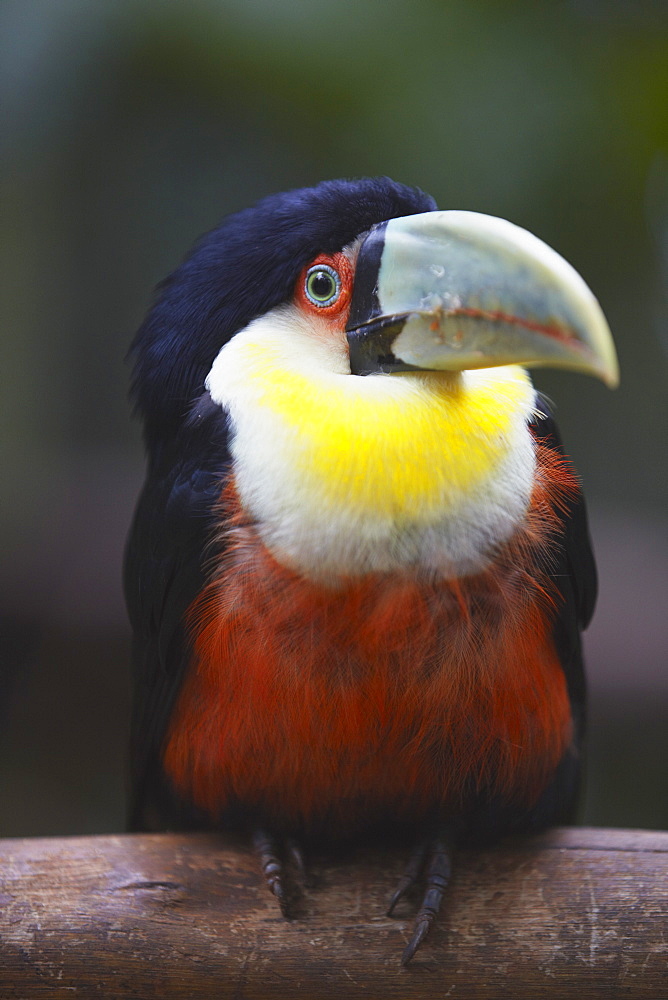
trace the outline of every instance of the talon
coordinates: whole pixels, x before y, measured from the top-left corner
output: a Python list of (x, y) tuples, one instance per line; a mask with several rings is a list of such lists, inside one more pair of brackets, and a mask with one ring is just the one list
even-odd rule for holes
[(276, 840), (265, 831), (258, 828), (253, 835), (253, 844), (259, 856), (260, 863), (267, 887), (277, 900), (282, 914), (285, 918), (290, 919), (290, 907), (291, 899), (287, 889), (284, 877), (283, 865), (279, 855), (279, 850)]
[(413, 850), (410, 856), (403, 875), (398, 884), (397, 888), (391, 898), (386, 914), (388, 916), (392, 916), (397, 903), (401, 900), (417, 881), (422, 870), (428, 846), (428, 841), (421, 841)]
[(290, 909), (290, 902), (284, 885), (280, 875), (276, 875), (273, 880), (267, 879), (267, 883), (270, 890), (277, 900), (279, 904), (280, 910), (283, 917), (289, 920), (291, 916)]
[(422, 920), (417, 920), (414, 929), (411, 939), (402, 953), (401, 962), (402, 967), (406, 967), (413, 958), (418, 949), (427, 936), (431, 927), (433, 916), (429, 917), (425, 916)]
[(413, 881), (404, 876), (400, 881), (394, 893), (391, 898), (386, 911), (386, 916), (391, 917), (397, 904), (403, 897), (413, 884)]
[[(448, 842), (439, 838), (424, 846), (422, 853), (423, 859), (429, 847), (429, 859), (425, 881), (425, 889), (421, 905), (416, 917), (412, 936), (402, 955), (401, 964), (405, 968), (415, 955), (418, 949), (427, 936), (440, 910), (444, 894), (450, 880), (452, 868)], [(390, 905), (394, 903), (395, 897), (400, 898), (400, 891), (409, 874), (415, 867), (416, 851), (411, 858), (405, 875)]]
[(303, 852), (299, 844), (294, 839), (290, 838), (286, 842), (286, 847), (291, 857), (303, 886), (308, 889), (314, 885), (314, 880), (313, 875), (309, 872), (305, 862)]

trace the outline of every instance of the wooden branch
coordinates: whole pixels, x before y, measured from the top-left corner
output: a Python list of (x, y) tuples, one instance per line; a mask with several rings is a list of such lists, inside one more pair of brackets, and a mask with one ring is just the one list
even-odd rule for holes
[(399, 852), (375, 852), (341, 860), (315, 859), (317, 885), (306, 893), (303, 918), (285, 922), (261, 880), (256, 859), (245, 846), (210, 835), (146, 835), (0, 841), (0, 994), (1, 1000), (61, 997), (270, 1000), (280, 998), (462, 998), (518, 1000), (542, 998), (668, 998), (668, 833), (562, 828), (532, 840), (515, 841), (488, 852), (460, 852), (440, 921), (408, 970), (398, 962), (411, 927), (411, 908), (403, 903), (397, 920), (383, 914), (405, 860)]

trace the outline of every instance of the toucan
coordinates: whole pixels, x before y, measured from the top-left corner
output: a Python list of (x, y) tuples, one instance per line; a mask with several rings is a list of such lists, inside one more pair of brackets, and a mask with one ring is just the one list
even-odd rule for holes
[(579, 792), (585, 701), (581, 634), (594, 612), (596, 574), (579, 480), (560, 442), (550, 405), (534, 388), (526, 368), (551, 366), (589, 373), (613, 387), (619, 378), (615, 350), (601, 307), (576, 271), (542, 241), (507, 221), (470, 211), (440, 210), (426, 193), (384, 178), (332, 181), (271, 196), (226, 218), (202, 239), (163, 284), (130, 349), (134, 365), (132, 396), (144, 428), (148, 470), (128, 540), (124, 586), (134, 635), (131, 828), (241, 828), (254, 841), (268, 886), (288, 916), (303, 877), (303, 846), (404, 839), (408, 864), (388, 910), (417, 887), (422, 899), (402, 962), (410, 962), (438, 913), (455, 849), (571, 821)]

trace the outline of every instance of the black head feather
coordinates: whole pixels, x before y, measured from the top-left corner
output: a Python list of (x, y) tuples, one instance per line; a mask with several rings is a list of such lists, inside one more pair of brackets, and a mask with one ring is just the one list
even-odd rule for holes
[(134, 365), (132, 396), (145, 424), (147, 446), (170, 438), (178, 429), (195, 399), (204, 391), (204, 381), (222, 345), (249, 322), (290, 298), (299, 271), (318, 254), (337, 252), (375, 224), (384, 220), (435, 209), (435, 201), (422, 191), (382, 178), (326, 181), (317, 186), (269, 196), (252, 207), (226, 217), (220, 225), (200, 239), (178, 269), (161, 284), (157, 300), (137, 334), (131, 349)]

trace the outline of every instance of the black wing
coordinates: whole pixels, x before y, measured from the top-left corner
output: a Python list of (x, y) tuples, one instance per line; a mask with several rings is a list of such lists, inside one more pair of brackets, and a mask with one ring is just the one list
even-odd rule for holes
[(147, 479), (136, 509), (126, 549), (124, 575), (126, 599), (133, 632), (134, 695), (131, 746), (131, 792), (129, 826), (134, 830), (201, 824), (202, 819), (174, 797), (161, 772), (160, 753), (165, 732), (191, 654), (185, 622), (187, 611), (205, 583), (208, 549), (216, 528), (215, 511), (228, 465), (226, 421), (221, 409), (203, 404), (173, 443), (150, 455)]
[[(592, 617), (597, 599), (597, 572), (589, 533), (585, 502), (579, 490), (560, 513), (563, 527), (563, 541), (554, 564), (548, 570), (558, 590), (561, 599), (553, 630), (555, 645), (567, 683), (574, 725), (574, 741), (561, 762), (554, 778), (532, 811), (526, 824), (529, 829), (539, 829), (549, 825), (572, 822), (577, 808), (583, 760), (583, 747), (586, 719), (586, 685), (581, 637)], [(556, 424), (545, 402), (541, 401), (542, 414), (533, 422), (533, 431), (538, 439), (562, 455), (564, 451)]]
[[(589, 532), (584, 498), (580, 490), (560, 511), (563, 533), (563, 542), (558, 552), (557, 561), (549, 566), (549, 572), (559, 591), (561, 603), (554, 628), (555, 643), (563, 667), (572, 701), (583, 706), (586, 692), (581, 647), (581, 633), (589, 625), (595, 607), (597, 595), (597, 572)], [(543, 412), (532, 421), (532, 429), (537, 439), (563, 456), (564, 451), (556, 424), (542, 401)]]

